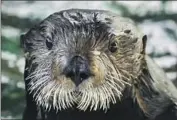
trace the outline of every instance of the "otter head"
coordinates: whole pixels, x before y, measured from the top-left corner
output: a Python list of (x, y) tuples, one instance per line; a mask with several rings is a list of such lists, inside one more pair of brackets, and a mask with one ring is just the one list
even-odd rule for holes
[(141, 35), (139, 35), (137, 29), (132, 21), (121, 17), (107, 11), (89, 10), (66, 10), (51, 15), (45, 19), (38, 25), (37, 25), (24, 35), (22, 35), (21, 40), (24, 48), (26, 60), (26, 66), (25, 71), (27, 75), (25, 78), (27, 89), (33, 97), (37, 104), (48, 109), (52, 107), (57, 110), (66, 109), (71, 107), (75, 107), (81, 110), (85, 110), (89, 109), (92, 110), (103, 109), (105, 110), (109, 108), (111, 103), (115, 103), (123, 97), (123, 93), (126, 87), (132, 85), (132, 78), (138, 76), (141, 66), (142, 52), (143, 48)]

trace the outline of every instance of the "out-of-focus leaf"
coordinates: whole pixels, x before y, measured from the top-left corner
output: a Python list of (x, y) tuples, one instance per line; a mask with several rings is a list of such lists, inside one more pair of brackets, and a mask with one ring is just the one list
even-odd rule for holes
[(11, 26), (17, 28), (24, 30), (28, 29), (35, 25), (35, 24), (39, 23), (40, 20), (38, 19), (33, 20), (29, 18), (20, 18), (16, 16), (12, 15), (4, 14), (6, 13), (1, 13), (1, 16), (2, 24), (5, 25)]
[[(24, 91), (25, 93), (24, 89), (21, 89), (16, 86), (7, 84), (5, 85), (5, 84), (1, 84), (2, 87), (4, 87), (4, 88), (4, 89), (1, 94), (2, 94), (2, 96), (1, 100), (4, 101), (2, 105), (1, 103), (1, 109), (4, 111), (9, 111), (10, 109), (10, 113), (7, 114), (7, 115), (18, 116), (16, 115), (21, 116), (22, 114), (23, 109), (24, 111), (25, 103), (25, 99), (24, 101), (25, 96)], [(7, 86), (5, 87), (4, 86)]]
[(1, 36), (1, 49), (5, 51), (8, 51), (17, 55), (18, 55), (18, 56), (23, 54), (22, 49), (20, 48), (20, 44), (19, 41), (21, 41), (17, 38), (10, 38), (13, 39), (17, 39), (15, 40), (11, 40), (8, 38), (4, 36)]
[(112, 1), (109, 7), (112, 9), (114, 9), (116, 11), (120, 11), (123, 16), (125, 15), (129, 16), (130, 14), (130, 12), (128, 8), (124, 5), (120, 4), (116, 1)]
[(171, 38), (177, 41), (177, 32), (169, 28), (164, 28), (164, 30), (168, 33)]

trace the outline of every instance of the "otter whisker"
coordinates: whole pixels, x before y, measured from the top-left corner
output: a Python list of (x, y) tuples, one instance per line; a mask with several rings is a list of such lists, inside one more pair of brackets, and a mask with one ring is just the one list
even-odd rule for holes
[[(34, 98), (37, 99), (38, 96), (39, 96), (42, 94), (41, 91), (45, 87), (45, 85), (47, 85), (49, 81), (44, 81), (43, 84), (34, 88), (34, 87), (30, 89), (31, 92), (34, 92), (33, 97)], [(34, 91), (35, 91), (35, 92)]]
[[(40, 83), (41, 82), (46, 79), (51, 79), (48, 74), (43, 74), (37, 77), (34, 77), (32, 78), (30, 83), (32, 84), (30, 85), (36, 85), (40, 84)], [(39, 78), (41, 80), (39, 81)], [(38, 84), (38, 80), (39, 82)]]
[[(29, 84), (29, 85), (34, 87), (35, 88), (40, 85), (45, 81), (50, 79), (50, 77), (48, 76), (44, 76), (46, 77), (42, 77), (38, 79), (36, 79), (36, 78), (31, 80)], [(39, 82), (39, 80), (40, 80), (40, 81)]]
[(125, 81), (121, 79), (119, 79), (111, 75), (107, 74), (107, 76), (111, 77), (111, 78), (116, 80), (118, 82), (124, 86), (124, 84), (131, 85), (130, 83)]
[[(119, 71), (119, 69), (116, 69), (118, 77), (119, 75), (121, 79), (118, 80), (124, 83), (124, 84), (131, 85), (129, 82), (124, 81), (127, 80), (130, 81), (130, 78), (126, 77), (120, 73), (122, 72)], [(124, 77), (126, 79), (124, 80)], [(127, 76), (128, 76), (128, 75), (127, 74)], [(115, 79), (116, 79), (116, 78), (115, 77)]]
[(31, 79), (35, 77), (39, 77), (37, 76), (42, 77), (40, 76), (45, 74), (48, 75), (49, 73), (48, 74), (47, 70), (39, 70), (41, 71), (37, 71), (33, 72), (26, 77), (25, 80), (27, 80)]
[(56, 89), (53, 96), (53, 104), (54, 108), (56, 108), (58, 112), (58, 106), (57, 108), (58, 104), (58, 93), (60, 89), (59, 89), (61, 86), (57, 84), (56, 85)]
[(42, 96), (47, 100), (45, 101), (49, 100), (50, 96), (52, 96), (52, 93), (55, 88), (56, 85), (54, 81), (50, 81), (45, 87), (45, 89), (43, 88), (41, 92), (43, 92), (41, 93), (46, 95)]
[[(49, 81), (44, 81), (46, 82), (42, 84), (44, 85), (40, 85), (37, 89), (32, 88), (30, 91), (30, 95), (33, 91), (34, 93), (33, 96), (33, 98), (36, 98), (37, 95), (42, 94), (40, 92), (41, 88), (42, 90), (43, 88), (48, 82)], [(35, 91), (36, 92), (34, 92), (34, 91)]]
[[(118, 88), (122, 90), (123, 89), (119, 84), (118, 86), (117, 82), (121, 84), (123, 86), (124, 86), (124, 82), (123, 84), (121, 80), (120, 82), (120, 78), (113, 77), (117, 75), (112, 76), (114, 75), (111, 75), (111, 73), (107, 73), (106, 78), (107, 76), (107, 78), (111, 83), (112, 81), (113, 86), (115, 84)], [(109, 80), (109, 79), (110, 79), (111, 80)]]

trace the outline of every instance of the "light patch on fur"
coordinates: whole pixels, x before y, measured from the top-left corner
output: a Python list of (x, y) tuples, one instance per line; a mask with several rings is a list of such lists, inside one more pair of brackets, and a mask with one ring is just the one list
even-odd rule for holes
[(93, 53), (93, 54), (97, 56), (98, 56), (102, 53), (99, 51), (95, 51), (97, 50), (91, 52)]

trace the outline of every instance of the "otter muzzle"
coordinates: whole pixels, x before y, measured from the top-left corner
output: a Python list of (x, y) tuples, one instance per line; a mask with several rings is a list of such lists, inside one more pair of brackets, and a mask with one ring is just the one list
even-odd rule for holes
[(74, 56), (71, 60), (66, 68), (65, 67), (64, 73), (66, 76), (67, 77), (71, 78), (71, 79), (75, 84), (77, 86), (85, 80), (89, 78), (90, 74), (89, 66), (87, 60), (84, 59), (80, 56)]

